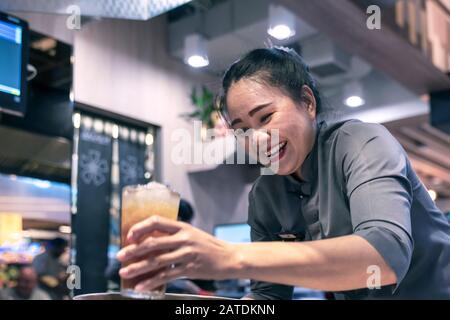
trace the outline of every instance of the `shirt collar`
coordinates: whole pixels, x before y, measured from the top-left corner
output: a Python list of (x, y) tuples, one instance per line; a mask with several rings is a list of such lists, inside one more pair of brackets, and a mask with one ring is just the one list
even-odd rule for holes
[(286, 176), (289, 191), (301, 194), (302, 195), (310, 196), (312, 192), (312, 188), (313, 184), (317, 177), (317, 163), (318, 143), (319, 135), (320, 131), (323, 126), (323, 121), (317, 124), (316, 129), (316, 135), (314, 145), (311, 151), (307, 156), (304, 161), (301, 168), (301, 173), (305, 180), (300, 181), (292, 175)]

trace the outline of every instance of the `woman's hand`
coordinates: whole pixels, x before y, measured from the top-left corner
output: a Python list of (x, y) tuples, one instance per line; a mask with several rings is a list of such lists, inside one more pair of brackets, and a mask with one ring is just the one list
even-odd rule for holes
[[(122, 249), (117, 255), (118, 260), (125, 263), (131, 260), (135, 262), (120, 270), (120, 277), (127, 279), (134, 278), (152, 271), (161, 270), (152, 277), (137, 284), (134, 290), (141, 291), (151, 290), (174, 279), (185, 276), (190, 278), (203, 279), (226, 279), (232, 277), (238, 263), (233, 245), (218, 239), (186, 223), (170, 220), (164, 217), (154, 216), (133, 226), (127, 236), (127, 242), (131, 244)], [(155, 237), (149, 236), (156, 231), (168, 234), (167, 236)]]

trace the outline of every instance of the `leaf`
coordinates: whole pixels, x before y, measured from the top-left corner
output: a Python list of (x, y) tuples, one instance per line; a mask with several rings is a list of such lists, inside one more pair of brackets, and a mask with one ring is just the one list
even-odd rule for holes
[(190, 96), (192, 104), (196, 107), (196, 111), (189, 113), (180, 115), (185, 118), (196, 119), (200, 120), (206, 124), (207, 124), (209, 128), (213, 126), (212, 115), (215, 111), (214, 98), (214, 94), (203, 84), (199, 91), (197, 87), (192, 88)]
[(196, 101), (196, 89), (194, 86), (191, 91), (190, 98), (191, 96), (191, 100), (195, 105), (194, 101)]
[(203, 86), (203, 94), (204, 100), (208, 102), (208, 103), (212, 101), (214, 96), (213, 97), (213, 93), (210, 91), (209, 90), (206, 86)]
[(181, 117), (187, 119), (187, 120), (189, 119), (193, 119), (194, 117), (194, 119), (199, 117), (201, 113), (200, 111), (193, 111), (195, 112), (188, 113), (184, 113), (180, 115)]

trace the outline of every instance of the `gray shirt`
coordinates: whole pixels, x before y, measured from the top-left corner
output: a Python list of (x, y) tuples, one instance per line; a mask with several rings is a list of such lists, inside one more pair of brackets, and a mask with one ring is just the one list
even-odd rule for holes
[(39, 276), (48, 275), (58, 278), (60, 277), (61, 273), (65, 273), (66, 269), (65, 267), (58, 258), (51, 256), (49, 252), (46, 251), (34, 257), (32, 264), (34, 268)]
[(26, 299), (19, 295), (15, 289), (13, 288), (8, 288), (0, 290), (0, 300), (51, 300), (50, 296), (42, 290), (38, 288), (35, 288), (32, 293), (28, 299)]
[[(302, 183), (291, 176), (266, 175), (258, 178), (249, 195), (249, 211), (248, 222), (251, 227), (251, 241), (310, 241), (354, 234), (364, 238), (377, 250), (397, 276), (397, 284), (376, 289), (365, 288), (343, 292), (335, 293), (337, 298), (356, 299), (450, 299), (450, 226), (447, 219), (434, 203), (412, 168), (405, 151), (392, 135), (381, 125), (366, 123), (355, 120), (334, 123), (321, 122), (318, 127), (315, 145), (302, 166)], [(258, 299), (291, 299), (293, 287), (263, 282), (252, 281), (252, 297)]]

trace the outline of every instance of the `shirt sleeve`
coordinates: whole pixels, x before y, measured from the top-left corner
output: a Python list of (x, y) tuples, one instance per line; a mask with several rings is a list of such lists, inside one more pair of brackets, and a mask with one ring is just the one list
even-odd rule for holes
[(32, 262), (32, 265), (38, 275), (41, 276), (46, 274), (47, 265), (46, 262), (45, 253), (41, 253), (34, 258)]
[(354, 234), (364, 238), (377, 250), (396, 275), (397, 283), (393, 287), (394, 291), (398, 288), (408, 271), (412, 256), (413, 244), (410, 215), (412, 198), (412, 191), (411, 184), (408, 178), (409, 163), (406, 153), (400, 145), (382, 125), (368, 124), (359, 124), (354, 128), (344, 130), (345, 152), (342, 164), (346, 183), (346, 191), (349, 202), (353, 230)]
[[(257, 300), (291, 300), (293, 293), (293, 287), (284, 285), (266, 282), (258, 281), (251, 280), (251, 293), (245, 296)], [(248, 222), (251, 228), (251, 242), (269, 241), (273, 241), (272, 237), (267, 232), (263, 232), (258, 224), (255, 219), (255, 208), (254, 199), (250, 191), (249, 198), (249, 217)]]

